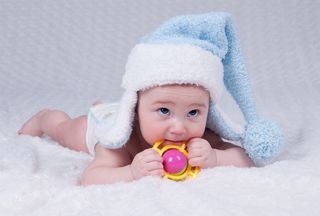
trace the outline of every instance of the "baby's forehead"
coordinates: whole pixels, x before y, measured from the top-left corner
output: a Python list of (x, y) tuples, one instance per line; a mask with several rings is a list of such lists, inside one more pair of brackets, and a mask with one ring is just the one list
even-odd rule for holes
[(143, 91), (139, 91), (138, 98), (140, 102), (140, 100), (155, 101), (159, 100), (160, 101), (175, 100), (179, 101), (183, 100), (191, 102), (193, 101), (207, 103), (210, 101), (210, 96), (208, 91), (206, 90), (201, 86), (194, 85), (188, 84), (178, 85), (180, 84), (176, 84), (172, 85), (165, 85), (153, 87)]
[(201, 91), (205, 92), (209, 94), (209, 91), (207, 89), (200, 85), (194, 84), (167, 84), (163, 85), (153, 86), (142, 90), (138, 92), (139, 94), (141, 93), (153, 91), (170, 90), (182, 90), (187, 89), (191, 91), (193, 90), (197, 91)]

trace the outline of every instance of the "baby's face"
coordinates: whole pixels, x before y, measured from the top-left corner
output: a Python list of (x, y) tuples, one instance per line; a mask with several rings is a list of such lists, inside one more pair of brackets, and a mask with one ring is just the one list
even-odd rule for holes
[(139, 93), (138, 108), (137, 106), (138, 117), (141, 133), (146, 142), (152, 145), (155, 141), (163, 140), (167, 143), (173, 143), (183, 141), (187, 141), (195, 137), (201, 137), (205, 130), (209, 105), (209, 93), (205, 90), (203, 88), (191, 85), (165, 85), (167, 86), (156, 87)]

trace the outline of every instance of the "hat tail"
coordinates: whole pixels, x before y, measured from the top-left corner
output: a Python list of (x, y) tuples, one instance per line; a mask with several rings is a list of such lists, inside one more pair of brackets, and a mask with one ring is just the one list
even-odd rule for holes
[(226, 19), (225, 32), (228, 42), (228, 51), (225, 57), (222, 61), (224, 66), (224, 83), (227, 89), (231, 94), (234, 99), (237, 103), (242, 111), (246, 121), (249, 123), (256, 120), (258, 116), (257, 115), (255, 104), (253, 99), (248, 75), (247, 71), (245, 67), (244, 60), (240, 47), (240, 43), (235, 33), (232, 23), (231, 18), (227, 17)]
[(222, 60), (224, 67), (224, 84), (238, 105), (244, 116), (246, 123), (245, 128), (243, 132), (236, 131), (232, 124), (228, 119), (215, 104), (212, 104), (209, 113), (213, 121), (208, 125), (214, 128), (223, 137), (230, 140), (240, 141), (249, 156), (257, 165), (261, 164), (261, 165), (265, 164), (274, 158), (280, 151), (282, 140), (282, 133), (280, 129), (276, 124), (269, 120), (261, 118), (257, 114), (256, 109), (249, 82), (248, 74), (246, 70), (242, 53), (240, 47), (240, 43), (235, 33), (230, 16), (226, 16), (225, 21), (225, 33), (228, 43), (228, 51)]

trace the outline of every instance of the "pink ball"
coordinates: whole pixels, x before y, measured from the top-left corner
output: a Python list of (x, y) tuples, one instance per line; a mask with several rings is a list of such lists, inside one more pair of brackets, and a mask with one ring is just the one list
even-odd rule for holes
[(187, 166), (187, 159), (183, 153), (176, 149), (168, 149), (163, 155), (163, 162), (164, 170), (169, 173), (171, 174), (175, 174), (180, 172), (184, 170)]

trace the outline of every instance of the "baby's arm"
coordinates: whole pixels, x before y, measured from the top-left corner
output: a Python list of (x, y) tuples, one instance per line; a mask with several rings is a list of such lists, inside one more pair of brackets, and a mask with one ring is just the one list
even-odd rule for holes
[(214, 149), (217, 159), (217, 166), (227, 166), (232, 165), (238, 167), (250, 167), (254, 166), (254, 164), (250, 158), (248, 157), (243, 148), (236, 146), (230, 143), (224, 142), (222, 141), (221, 145), (222, 149)]
[(82, 177), (81, 182), (82, 185), (99, 184), (113, 183), (121, 181), (132, 181), (133, 177), (130, 166), (131, 160), (129, 155), (125, 148), (115, 149), (107, 149), (99, 145), (96, 145), (95, 150), (95, 157), (93, 161), (89, 165), (86, 169)]
[(125, 148), (115, 149), (107, 149), (99, 145), (95, 146), (95, 158), (89, 165), (86, 169), (82, 177), (81, 182), (82, 185), (99, 184), (113, 183), (121, 181), (131, 181), (139, 179), (144, 176), (161, 176), (165, 173), (163, 171), (162, 158), (156, 151), (150, 148), (136, 154), (132, 162), (128, 152)]

